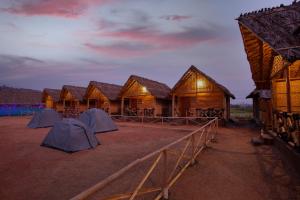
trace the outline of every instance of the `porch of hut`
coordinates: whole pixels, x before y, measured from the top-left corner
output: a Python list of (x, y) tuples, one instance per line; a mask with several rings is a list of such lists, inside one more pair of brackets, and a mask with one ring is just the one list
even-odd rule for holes
[(141, 77), (133, 75), (129, 77), (129, 78), (123, 87), (120, 94), (121, 102), (121, 115), (142, 116), (169, 116), (169, 109), (170, 101), (169, 97), (170, 89), (166, 84), (155, 81)]
[(91, 81), (86, 91), (85, 97), (87, 100), (87, 108), (97, 108), (102, 109), (108, 113), (109, 114), (116, 114), (114, 115), (120, 114), (120, 106), (121, 102), (118, 96), (121, 90), (122, 86), (117, 85), (113, 84)]
[(300, 42), (299, 38), (300, 34), (300, 29), (299, 24), (295, 19), (296, 16), (300, 17), (300, 2), (294, 2), (290, 5), (277, 7), (269, 9), (260, 10), (259, 12), (253, 12), (242, 15), (237, 19), (238, 21), (245, 49), (252, 73), (252, 77), (258, 90), (270, 90), (272, 95), (271, 101), (266, 105), (259, 108), (261, 110), (271, 107), (266, 115), (269, 119), (265, 119), (265, 129), (278, 129), (278, 118), (284, 116), (285, 119), (289, 116), (297, 116), (300, 112), (300, 66), (299, 62), (300, 56)]
[(57, 89), (53, 89), (45, 88), (42, 93), (42, 103), (44, 103), (46, 108), (49, 108), (56, 109), (57, 105), (59, 101), (60, 95), (61, 90)]
[(86, 88), (85, 87), (81, 87), (68, 85), (64, 85), (61, 91), (60, 96), (60, 102), (61, 102), (60, 106), (62, 106), (64, 115), (67, 117), (75, 117), (79, 115), (80, 113), (84, 112), (87, 108), (86, 103), (86, 99), (85, 101), (84, 97), (86, 90)]
[(266, 124), (270, 124), (271, 122), (272, 121), (267, 121), (271, 119), (271, 116), (270, 116), (272, 109), (271, 99), (272, 97), (271, 90), (259, 90), (255, 89), (246, 97), (247, 99), (252, 98), (253, 102), (252, 104), (253, 106), (253, 118), (257, 124), (261, 124), (259, 123)]
[(187, 117), (191, 116), (198, 117), (217, 117), (228, 120), (230, 117), (230, 98), (236, 98), (225, 87), (219, 84), (213, 79), (202, 72), (197, 68), (195, 66), (191, 66), (180, 79), (173, 88), (171, 93), (172, 95), (172, 116)]

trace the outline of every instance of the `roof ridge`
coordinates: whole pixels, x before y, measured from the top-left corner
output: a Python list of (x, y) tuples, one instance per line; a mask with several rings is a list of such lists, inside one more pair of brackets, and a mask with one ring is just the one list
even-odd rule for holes
[(260, 10), (249, 11), (251, 12), (246, 12), (243, 14), (242, 12), (240, 15), (237, 19), (239, 19), (241, 17), (245, 17), (250, 16), (254, 14), (265, 14), (263, 15), (270, 14), (272, 12), (273, 14), (274, 10), (275, 12), (279, 12), (282, 10), (275, 10), (277, 9), (283, 8), (287, 8), (295, 5), (299, 3), (300, 3), (299, 1), (294, 0), (291, 4), (287, 5), (281, 4), (278, 6), (271, 7), (259, 9)]
[(163, 85), (169, 88), (170, 88), (168, 85), (162, 82), (161, 82), (154, 80), (144, 77), (136, 75), (132, 75), (129, 77), (135, 77), (133, 76), (140, 78), (153, 82), (155, 82), (159, 84)]

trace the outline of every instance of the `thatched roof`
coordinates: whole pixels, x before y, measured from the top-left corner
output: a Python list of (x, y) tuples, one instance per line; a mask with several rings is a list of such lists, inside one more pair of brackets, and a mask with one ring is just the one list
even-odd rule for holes
[(58, 102), (60, 97), (61, 90), (57, 89), (55, 89), (45, 88), (43, 91), (43, 95), (42, 95), (43, 97), (42, 98), (46, 97), (44, 96), (47, 95), (51, 96), (54, 102)]
[(235, 96), (224, 86), (215, 81), (214, 79), (207, 75), (203, 72), (201, 71), (196, 67), (192, 65), (183, 75), (175, 85), (172, 90), (173, 91), (174, 91), (179, 87), (182, 82), (188, 78), (190, 73), (193, 72), (197, 73), (201, 75), (207, 79), (210, 82), (215, 85), (220, 89), (227, 95), (234, 99), (235, 99)]
[(4, 86), (0, 86), (0, 104), (29, 104), (27, 105), (40, 104), (41, 102), (41, 98), (42, 94), (41, 91), (28, 89), (19, 88), (15, 88)]
[(106, 83), (94, 81), (90, 81), (87, 91), (88, 93), (89, 88), (92, 86), (96, 88), (101, 91), (102, 94), (106, 96), (109, 100), (117, 100), (118, 98), (118, 96), (122, 88), (123, 87), (119, 85)]
[(61, 92), (60, 98), (62, 98), (62, 93), (63, 95), (64, 91), (66, 91), (70, 92), (73, 98), (78, 100), (81, 101), (84, 99), (85, 91), (86, 93), (86, 88), (84, 87), (74, 86), (68, 85), (64, 85)]
[(262, 90), (254, 89), (246, 98), (246, 99), (258, 97), (262, 98), (269, 99), (272, 97), (271, 90)]
[(274, 51), (283, 56), (286, 60), (292, 61), (300, 59), (300, 22), (299, 24), (300, 16), (300, 2), (295, 1), (290, 5), (286, 6), (282, 4), (278, 7), (261, 9), (261, 10), (243, 14), (237, 19), (240, 25), (244, 26), (257, 36), (260, 40), (267, 43)]
[(147, 89), (151, 94), (152, 95), (159, 99), (164, 99), (169, 98), (169, 95), (171, 90), (166, 84), (152, 80), (142, 77), (134, 75), (131, 75), (123, 87), (120, 94), (121, 94), (130, 86), (132, 82), (136, 81), (137, 82), (141, 85), (145, 86)]

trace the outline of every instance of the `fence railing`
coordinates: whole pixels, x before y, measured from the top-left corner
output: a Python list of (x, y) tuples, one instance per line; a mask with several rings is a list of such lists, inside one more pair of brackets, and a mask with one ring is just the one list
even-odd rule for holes
[[(117, 200), (126, 199), (133, 200), (140, 196), (152, 195), (150, 199), (157, 200), (163, 198), (168, 199), (170, 189), (188, 167), (194, 165), (197, 157), (207, 146), (211, 142), (215, 139), (218, 128), (218, 119), (216, 118), (210, 120), (198, 129), (179, 139), (145, 156), (134, 161), (108, 177), (74, 197), (70, 200), (82, 200), (95, 195), (98, 199), (113, 200)], [(129, 191), (131, 192), (124, 192), (119, 194), (101, 195), (104, 189), (110, 190), (114, 183), (115, 183), (127, 174), (131, 172), (136, 176), (136, 171), (131, 171), (139, 166), (138, 171), (146, 164), (146, 169), (142, 175)], [(145, 187), (147, 182), (151, 181), (151, 186)], [(122, 182), (116, 186), (125, 185)], [(155, 170), (158, 172), (153, 175)], [(130, 180), (131, 185), (134, 181)], [(101, 197), (98, 198), (99, 194)]]
[(111, 115), (111, 117), (114, 121), (125, 122), (131, 122), (148, 123), (165, 125), (169, 124), (170, 125), (193, 125), (200, 126), (202, 125), (210, 120), (217, 118), (215, 117), (161, 117), (141, 116), (134, 116), (116, 115)]

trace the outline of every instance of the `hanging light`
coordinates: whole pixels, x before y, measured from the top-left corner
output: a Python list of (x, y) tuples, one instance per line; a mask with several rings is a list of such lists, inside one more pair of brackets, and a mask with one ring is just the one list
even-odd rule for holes
[(203, 80), (199, 79), (198, 81), (197, 79), (197, 88), (204, 88), (205, 86), (205, 82)]
[(147, 88), (144, 86), (142, 88), (142, 92), (144, 93), (148, 92)]

